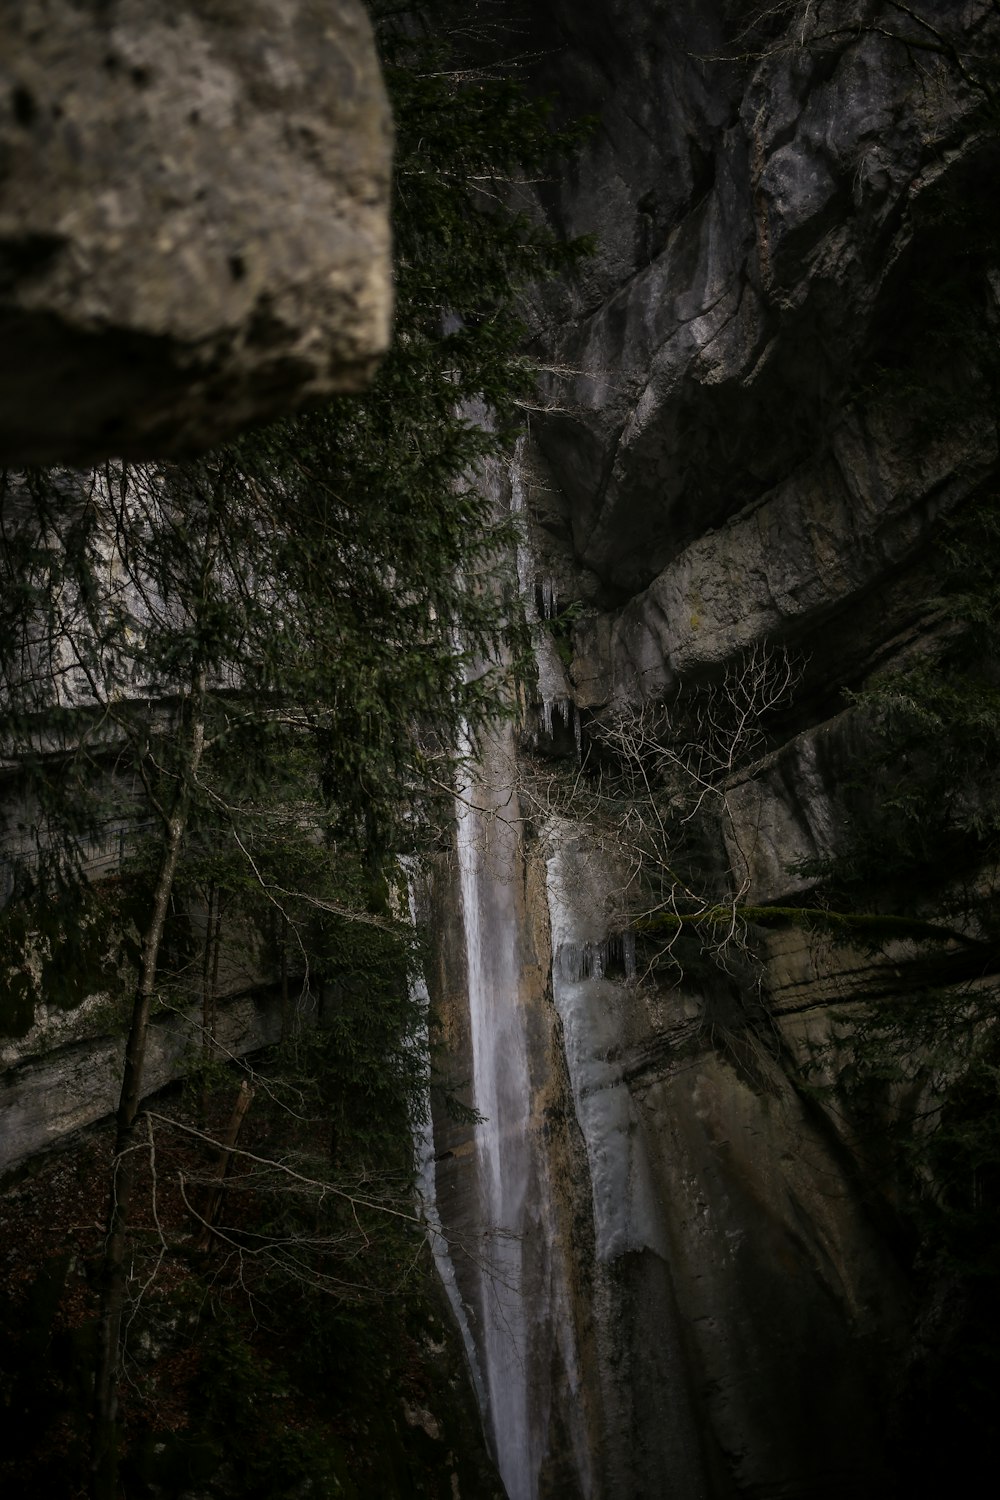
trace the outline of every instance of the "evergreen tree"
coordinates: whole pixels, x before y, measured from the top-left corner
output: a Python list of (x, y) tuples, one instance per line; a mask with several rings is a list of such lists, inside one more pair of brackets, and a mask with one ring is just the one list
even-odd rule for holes
[[(512, 532), (482, 471), (499, 467), (518, 401), (532, 386), (517, 309), (518, 289), (576, 256), (508, 208), (507, 176), (538, 167), (570, 141), (549, 131), (547, 112), (508, 81), (466, 77), (418, 14), (384, 16), (379, 29), (398, 129), (395, 216), (398, 272), (396, 341), (370, 392), (297, 415), (190, 464), (107, 465), (99, 474), (33, 473), (3, 475), (2, 742), (19, 789), (12, 803), (11, 899), (2, 917), (12, 965), (30, 969), (43, 922), (52, 965), (64, 962), (80, 910), (96, 906), (130, 1006), (103, 1274), (93, 1494), (113, 1496), (117, 1481), (116, 1397), (146, 1039), (154, 1009), (179, 968), (190, 996), (202, 985), (207, 1032), (212, 1026), (211, 943), (218, 945), (222, 912), (264, 907), (279, 924), (282, 975), (317, 973), (329, 959), (331, 936), (348, 919), (391, 934), (386, 872), (397, 853), (425, 838), (449, 789), (460, 724), (475, 730), (513, 701), (504, 684), (519, 644), (516, 608), (504, 576)], [(423, 1067), (406, 1066), (406, 1007), (375, 1057), (362, 1047), (361, 1065), (396, 1077), (387, 1112), (404, 1125)], [(174, 962), (187, 892), (206, 906), (202, 961)], [(95, 851), (113, 833), (130, 851), (121, 883), (94, 884)], [(327, 1071), (325, 1108), (344, 1114), (344, 1068)], [(406, 949), (396, 937), (394, 953), (382, 954), (397, 988), (406, 986)], [(62, 925), (49, 921), (56, 902), (69, 914)]]

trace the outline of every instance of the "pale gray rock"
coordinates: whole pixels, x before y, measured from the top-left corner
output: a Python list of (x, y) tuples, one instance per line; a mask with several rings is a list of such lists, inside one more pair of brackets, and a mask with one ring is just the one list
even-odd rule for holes
[[(769, 1496), (826, 1497), (836, 1491), (872, 1498), (886, 1491), (879, 1430), (885, 1408), (887, 1362), (906, 1332), (907, 1291), (859, 1192), (836, 1130), (796, 1089), (778, 1059), (784, 1046), (806, 1047), (801, 1013), (808, 1012), (811, 1038), (825, 1022), (818, 1007), (854, 1001), (910, 954), (898, 949), (881, 977), (870, 956), (851, 950), (831, 961), (827, 936), (795, 929), (769, 943), (768, 988), (776, 1016), (765, 1038), (748, 1023), (761, 995), (736, 964), (638, 986), (613, 969), (609, 939), (620, 904), (622, 873), (596, 831), (566, 820), (552, 820), (534, 851), (545, 856), (545, 882), (530, 859), (524, 875), (511, 882), (528, 902), (519, 917), (518, 945), (542, 961), (542, 982), (526, 963), (519, 1003), (533, 1040), (533, 1095), (514, 1128), (535, 1133), (555, 1181), (555, 1209), (570, 1233), (552, 1233), (553, 1255), (565, 1257), (569, 1304), (563, 1310), (563, 1342), (579, 1351), (580, 1386), (572, 1398), (586, 1408), (594, 1445), (594, 1476), (590, 1486), (571, 1474), (547, 1492), (574, 1500), (582, 1494), (640, 1500), (672, 1489), (690, 1500)], [(475, 1222), (481, 1168), (468, 1123), (438, 1122), (438, 1202), (449, 1223)], [(450, 963), (434, 987), (455, 1067), (472, 1070), (461, 980), (449, 991)], [(547, 1371), (532, 1393), (543, 1424), (565, 1388)], [(532, 1318), (551, 1318), (550, 1295), (532, 1290)], [(467, 1274), (464, 1259), (456, 1266), (460, 1285)]]
[(842, 846), (850, 823), (842, 789), (865, 741), (862, 717), (849, 711), (832, 720), (799, 734), (745, 775), (736, 777), (726, 791), (727, 816), (723, 829), (730, 864), (741, 886), (746, 883), (748, 904), (759, 905), (799, 899), (816, 884), (816, 877), (801, 873), (804, 863), (829, 858)]
[[(876, 998), (906, 1002), (930, 982), (997, 987), (992, 964), (966, 936), (921, 933), (753, 907), (821, 906), (840, 897), (816, 872), (876, 823), (885, 789), (863, 775), (878, 747), (869, 709), (847, 705), (886, 668), (911, 667), (939, 649), (949, 627), (941, 599), (950, 522), (995, 490), (998, 456), (990, 358), (975, 347), (975, 329), (995, 338), (998, 278), (981, 253), (966, 254), (961, 225), (991, 224), (998, 154), (995, 112), (976, 76), (1000, 57), (996, 7), (935, 0), (809, 0), (772, 4), (551, 0), (538, 40), (549, 44), (540, 83), (563, 90), (567, 114), (595, 110), (601, 122), (578, 167), (537, 194), (551, 222), (597, 236), (597, 254), (574, 285), (538, 299), (537, 346), (550, 371), (531, 429), (533, 463), (546, 474), (543, 500), (527, 499), (542, 527), (545, 574), (576, 579), (570, 684), (583, 724), (585, 776), (603, 765), (600, 722), (609, 705), (664, 701), (727, 677), (752, 650), (790, 651), (802, 673), (790, 704), (766, 724), (767, 739), (729, 779), (705, 895), (743, 903), (753, 937), (711, 960), (694, 939), (656, 967), (637, 895), (639, 962), (651, 968), (639, 988), (593, 967), (613, 930), (598, 898), (628, 834), (595, 811), (590, 835), (601, 852), (569, 882), (591, 968), (567, 985), (555, 952), (550, 982), (580, 1151), (576, 1156), (574, 1265), (582, 1288), (577, 1326), (593, 1339), (603, 1466), (595, 1493), (635, 1499), (674, 1489), (685, 1497), (883, 1495), (893, 1487), (890, 1415), (905, 1378), (911, 1312), (890, 1200), (843, 1102), (825, 1105), (815, 1089), (844, 1059), (826, 1044)], [(926, 919), (948, 921), (983, 880), (974, 852), (947, 892), (927, 893)], [(550, 909), (553, 947), (563, 934)]]
[(387, 345), (391, 307), (388, 210), (391, 123), (369, 23), (358, 0), (115, 0), (83, 7), (68, 0), (2, 0), (0, 74), (0, 454), (7, 463), (84, 462), (104, 455), (157, 456), (195, 451), (303, 402), (365, 385)]

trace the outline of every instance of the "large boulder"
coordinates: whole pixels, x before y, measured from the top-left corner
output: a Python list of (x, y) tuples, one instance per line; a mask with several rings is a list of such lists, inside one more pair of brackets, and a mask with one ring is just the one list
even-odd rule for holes
[(190, 452), (212, 445), (248, 422), (272, 417), (306, 400), (364, 386), (387, 344), (391, 311), (389, 221), (390, 118), (370, 27), (359, 0), (111, 0), (83, 7), (71, 0), (0, 0), (4, 45), (0, 61), (0, 461), (11, 463), (87, 462), (108, 453), (147, 457)]

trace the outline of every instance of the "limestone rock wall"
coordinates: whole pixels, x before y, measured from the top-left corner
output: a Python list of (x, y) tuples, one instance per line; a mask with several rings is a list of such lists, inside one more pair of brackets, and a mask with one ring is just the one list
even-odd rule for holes
[[(125, 1041), (122, 1024), (108, 1017), (106, 997), (94, 996), (92, 1003), (73, 1014), (72, 1023), (45, 1027), (26, 1047), (4, 1046), (0, 1054), (0, 1175), (51, 1149), (65, 1147), (77, 1133), (112, 1117), (120, 1093)], [(198, 1007), (187, 1007), (156, 1017), (149, 1030), (143, 1090), (149, 1096), (184, 1077), (190, 1065), (201, 1057), (204, 1045), (201, 1013)], [(219, 1001), (214, 1046), (218, 1057), (239, 1058), (276, 1044), (282, 1036), (280, 995), (261, 991)]]
[[(636, 708), (711, 681), (756, 645), (790, 651), (802, 677), (765, 756), (728, 788), (727, 870), (749, 904), (807, 903), (813, 880), (800, 865), (841, 848), (849, 827), (845, 790), (865, 729), (844, 693), (886, 666), (918, 659), (937, 632), (942, 523), (989, 492), (997, 477), (997, 425), (971, 339), (997, 330), (996, 268), (968, 250), (973, 226), (988, 214), (999, 147), (993, 80), (1000, 43), (996, 10), (984, 4), (835, 0), (755, 6), (663, 0), (556, 0), (515, 32), (537, 48), (533, 85), (556, 92), (564, 115), (596, 113), (599, 123), (574, 170), (535, 189), (531, 207), (567, 231), (595, 235), (596, 251), (574, 284), (538, 292), (536, 349), (549, 371), (518, 462), (531, 535), (535, 611), (542, 644), (534, 750), (572, 759), (574, 722), (586, 743), (622, 702)], [(850, 943), (803, 923), (768, 932), (756, 966), (735, 961), (706, 974), (689, 965), (638, 987), (608, 948), (615, 877), (593, 829), (546, 825), (535, 804), (524, 808), (535, 927), (549, 926), (551, 972), (531, 993), (539, 1030), (562, 1054), (548, 1074), (573, 1235), (574, 1329), (591, 1398), (592, 1487), (568, 1470), (538, 1496), (683, 1497), (885, 1495), (894, 1483), (888, 1429), (909, 1353), (912, 1307), (892, 1206), (875, 1187), (848, 1121), (803, 1087), (796, 1067), (830, 1035), (831, 1014), (886, 994), (904, 999), (927, 977), (927, 952), (915, 938)], [(440, 982), (448, 1018), (462, 1003), (460, 969)], [(447, 1169), (454, 1194), (471, 1157), (451, 1143)], [(547, 911), (539, 914), (537, 861), (548, 864)]]
[[(889, 319), (920, 319), (910, 272), (934, 240), (936, 213), (950, 182), (964, 194), (987, 192), (997, 144), (982, 115), (990, 83), (974, 86), (996, 46), (996, 21), (985, 6), (922, 3), (913, 21), (897, 7), (825, 0), (770, 8), (767, 25), (753, 27), (754, 7), (607, 4), (585, 8), (586, 24), (557, 3), (551, 25), (559, 40), (541, 80), (561, 88), (569, 108), (596, 109), (602, 123), (573, 180), (552, 186), (548, 209), (572, 230), (595, 232), (600, 247), (551, 351), (561, 372), (550, 377), (551, 412), (538, 414), (533, 427), (569, 502), (573, 552), (619, 599), (646, 586), (693, 541), (768, 497), (858, 510), (863, 496), (880, 511), (937, 492), (944, 474), (976, 466), (983, 434), (959, 431), (915, 461), (908, 449), (905, 402), (858, 388), (859, 365), (891, 331)], [(782, 568), (790, 584), (802, 567)]]

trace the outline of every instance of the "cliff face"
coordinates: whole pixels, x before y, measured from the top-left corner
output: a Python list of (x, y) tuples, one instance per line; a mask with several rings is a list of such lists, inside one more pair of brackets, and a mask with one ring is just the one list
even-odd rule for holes
[[(598, 111), (602, 124), (571, 185), (552, 185), (553, 211), (571, 232), (596, 232), (599, 252), (550, 351), (554, 363), (573, 373), (548, 377), (551, 411), (536, 414), (532, 428), (564, 494), (574, 557), (617, 599), (618, 670), (648, 642), (655, 692), (669, 670), (686, 672), (739, 651), (749, 638), (778, 630), (799, 635), (841, 613), (912, 553), (927, 522), (982, 478), (994, 455), (962, 349), (934, 370), (936, 380), (966, 397), (969, 422), (936, 438), (913, 430), (912, 394), (874, 379), (879, 364), (918, 366), (934, 315), (927, 292), (949, 274), (964, 247), (941, 228), (945, 209), (985, 193), (995, 164), (996, 140), (983, 119), (984, 95), (971, 82), (979, 56), (992, 43), (986, 18), (956, 17), (954, 6), (924, 6), (926, 27), (885, 6), (784, 7), (778, 35), (727, 26), (718, 6), (635, 7), (607, 5), (604, 26), (563, 23), (563, 48), (546, 65), (578, 109)], [(968, 284), (966, 298), (980, 306), (986, 288)]]
[[(842, 855), (856, 831), (862, 718), (845, 697), (881, 671), (932, 658), (941, 638), (942, 526), (990, 493), (998, 456), (988, 361), (997, 317), (988, 202), (998, 154), (992, 76), (1000, 35), (989, 5), (823, 3), (752, 7), (604, 0), (584, 6), (556, 1), (516, 35), (566, 114), (595, 114), (599, 122), (573, 173), (537, 189), (536, 209), (569, 233), (593, 233), (596, 250), (576, 285), (539, 294), (536, 347), (549, 372), (514, 469), (515, 502), (526, 506), (532, 557), (525, 576), (540, 654), (537, 752), (573, 762), (573, 731), (605, 763), (620, 723), (746, 675), (753, 652), (794, 662), (795, 684), (750, 763), (725, 778), (725, 853), (709, 882), (717, 900), (782, 909), (822, 900), (803, 864)], [(518, 855), (478, 839), (486, 879), (523, 892), (519, 942), (532, 956), (507, 1021), (533, 1040), (536, 1071), (516, 1112), (538, 1155), (524, 1180), (550, 1177), (549, 1206), (511, 1226), (528, 1244), (549, 1239), (571, 1331), (558, 1331), (553, 1299), (536, 1303), (519, 1334), (528, 1405), (545, 1368), (536, 1475), (507, 1478), (513, 1496), (804, 1496), (887, 1493), (897, 1461), (886, 1434), (912, 1353), (912, 1289), (891, 1204), (849, 1122), (802, 1085), (809, 1056), (830, 1036), (831, 1016), (893, 993), (902, 1007), (930, 980), (927, 952), (913, 933), (863, 943), (791, 920), (771, 924), (717, 965), (660, 964), (635, 976), (620, 864), (627, 842), (538, 784), (532, 764), (517, 780)], [(482, 1132), (510, 1130), (504, 1119), (443, 1143), (442, 1198), (463, 1224), (490, 1219), (482, 1184)], [(459, 1017), (485, 940), (471, 933), (466, 895), (466, 951), (445, 959), (437, 990), (463, 1076), (478, 1079), (475, 1039)], [(956, 884), (983, 885), (973, 842), (947, 896), (923, 891), (922, 917), (957, 911)], [(473, 1319), (489, 1321), (489, 1292), (468, 1287)], [(995, 987), (996, 954), (978, 959), (977, 985)], [(585, 1456), (565, 1411), (587, 1411)]]
[[(810, 1058), (875, 1000), (907, 1004), (926, 987), (993, 999), (997, 956), (964, 909), (992, 891), (977, 841), (932, 884), (887, 891), (868, 941), (856, 910), (824, 922), (816, 867), (848, 851), (867, 801), (857, 786), (871, 728), (845, 695), (887, 669), (936, 660), (952, 628), (939, 602), (951, 522), (990, 496), (996, 473), (996, 229), (989, 200), (998, 157), (994, 60), (1000, 48), (996, 6), (971, 0), (796, 0), (755, 7), (711, 0), (552, 0), (544, 7), (482, 2), (538, 88), (598, 123), (571, 172), (522, 189), (529, 211), (596, 244), (575, 283), (540, 289), (529, 312), (545, 377), (510, 473), (509, 502), (526, 516), (522, 581), (539, 663), (532, 723), (520, 746), (501, 735), (459, 801), (457, 852), (425, 893), (437, 950), (429, 977), (449, 1073), (484, 1118), (435, 1121), (437, 1252), (510, 1500), (885, 1496), (899, 1477), (900, 1396), (916, 1351), (912, 1257), (900, 1227), (898, 1185), (876, 1175), (858, 1121), (820, 1092)], [(346, 270), (312, 289), (333, 320), (318, 343), (309, 292), (292, 275), (289, 367), (263, 265), (212, 259), (226, 295), (183, 301), (180, 334), (156, 322), (177, 407), (143, 389), (121, 449), (174, 451), (366, 368), (384, 333), (384, 296), (363, 290), (383, 254), (384, 145), (380, 89), (369, 73), (354, 101), (367, 127), (370, 174), (350, 196)], [(6, 1054), (10, 1162), (107, 1111), (114, 1057), (53, 1012)], [(291, 203), (304, 242), (323, 241), (326, 172), (305, 119), (283, 174), (284, 149), (233, 169), (263, 173), (257, 209)], [(32, 230), (20, 327), (56, 327), (41, 294), (100, 237), (82, 220), (77, 242)], [(212, 110), (270, 84), (247, 140), (281, 120), (300, 65), (258, 54), (259, 30)], [(87, 44), (155, 135), (157, 99), (171, 121), (178, 103), (123, 20), (113, 57), (138, 59), (125, 77)], [(28, 166), (50, 121), (26, 72), (15, 80), (6, 128)], [(650, 731), (656, 764), (680, 768), (687, 804), (644, 802), (634, 789), (646, 760), (622, 739)], [(705, 844), (679, 847), (698, 889), (679, 892), (672, 844), (648, 836), (656, 816), (688, 828), (694, 803), (715, 812)], [(21, 458), (89, 454), (93, 429), (70, 416), (43, 451), (15, 417)], [(225, 1021), (234, 1054), (269, 1038), (267, 1018), (236, 1003)], [(85, 282), (103, 340), (128, 282)], [(955, 1489), (960, 1436), (944, 1425), (942, 1473), (928, 1469), (927, 1491)], [(71, 310), (68, 360), (94, 370), (89, 322)], [(180, 1027), (156, 1030), (156, 1082), (177, 1068)], [(182, 7), (185, 35), (224, 26), (228, 6)], [(765, 722), (750, 747), (726, 737), (742, 703)], [(100, 429), (123, 381), (113, 318), (112, 388), (93, 397)], [(43, 340), (28, 395), (47, 384), (53, 346)], [(184, 135), (194, 157), (215, 147), (190, 117)], [(296, 263), (282, 223), (260, 239)], [(324, 299), (333, 284), (347, 290), (347, 326)], [(286, 10), (260, 1), (253, 12), (282, 31)], [(433, 1437), (414, 1384), (412, 1426)], [(781, 662), (789, 682), (759, 714)], [(740, 750), (705, 773), (697, 754)], [(432, 1472), (460, 1492), (435, 1447)], [(491, 1487), (477, 1458), (465, 1486)], [(322, 11), (302, 3), (302, 37)], [(220, 324), (190, 321), (209, 303)]]

